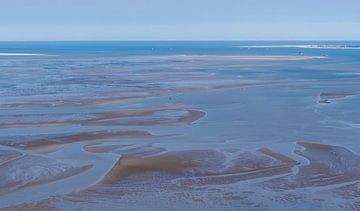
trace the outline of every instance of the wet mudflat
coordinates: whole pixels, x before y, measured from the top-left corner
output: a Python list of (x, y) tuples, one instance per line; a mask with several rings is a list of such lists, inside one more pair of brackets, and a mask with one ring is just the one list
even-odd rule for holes
[(196, 210), (289, 210), (320, 210), (356, 210), (360, 208), (360, 148), (358, 142), (360, 138), (360, 57), (358, 49), (303, 49), (300, 55), (297, 49), (250, 49), (227, 46), (223, 49), (235, 49), (225, 53), (221, 50), (209, 50), (199, 53), (197, 48), (191, 50), (168, 53), (157, 54), (151, 51), (136, 55), (88, 55), (83, 52), (49, 52), (52, 56), (39, 55), (9, 56), (0, 59), (0, 205), (3, 210), (95, 210), (104, 209), (149, 210), (187, 209)]

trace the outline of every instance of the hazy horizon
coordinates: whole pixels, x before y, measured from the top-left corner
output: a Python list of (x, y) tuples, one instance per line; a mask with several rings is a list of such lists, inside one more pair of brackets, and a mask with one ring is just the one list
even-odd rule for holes
[(127, 40), (123, 39), (124, 40), (115, 40), (117, 39), (111, 40), (84, 40), (86, 39), (82, 40), (78, 39), (80, 40), (0, 40), (0, 42), (360, 42), (360, 39), (301, 39), (295, 39), (291, 40), (281, 39), (274, 39), (270, 40), (261, 39), (253, 40), (249, 39), (237, 40), (228, 40), (222, 39), (224, 40), (208, 39), (209, 40), (202, 39), (204, 40), (198, 39), (185, 40), (175, 39), (159, 39), (147, 40), (143, 39), (135, 40), (130, 40), (132, 39)]

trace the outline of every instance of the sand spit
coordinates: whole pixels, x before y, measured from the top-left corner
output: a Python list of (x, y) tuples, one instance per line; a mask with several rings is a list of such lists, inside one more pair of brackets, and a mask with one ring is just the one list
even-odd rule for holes
[[(79, 97), (75, 99), (71, 96), (59, 99), (32, 99), (32, 100), (23, 102), (5, 103), (0, 102), (0, 109), (27, 108), (43, 108), (66, 107), (77, 107), (79, 108), (83, 106), (95, 106), (118, 105), (125, 104), (143, 100), (156, 97), (167, 96), (173, 95), (179, 93), (187, 93), (192, 92), (207, 91), (209, 87), (200, 87), (196, 86), (193, 82), (187, 86), (181, 86), (171, 87), (166, 84), (163, 85), (163, 87), (137, 87), (132, 90), (124, 92), (123, 89), (115, 89), (108, 93), (96, 93), (91, 97)], [(210, 75), (202, 74), (202, 77), (198, 76), (194, 78), (190, 78), (186, 80), (194, 79), (201, 80), (208, 77), (216, 77)], [(156, 83), (160, 83), (163, 81), (168, 81), (168, 78), (164, 77), (163, 79), (157, 79)], [(140, 83), (145, 83), (150, 79), (144, 80)], [(147, 94), (140, 94), (136, 92), (143, 93), (145, 90)], [(149, 81), (149, 83), (153, 83), (156, 81)]]
[(202, 111), (194, 110), (160, 110), (156, 111), (149, 112), (147, 116), (136, 116), (141, 118), (135, 118), (115, 117), (115, 115), (110, 118), (101, 120), (94, 123), (90, 123), (88, 122), (84, 125), (94, 124), (92, 125), (111, 126), (155, 126), (178, 125), (186, 125), (191, 124), (199, 119), (200, 119), (206, 115), (206, 113)]
[(84, 150), (88, 152), (95, 153), (104, 153), (108, 152), (121, 148), (132, 146), (133, 145), (100, 145), (100, 146), (97, 144), (92, 144), (84, 146)]
[(47, 145), (48, 147), (52, 145), (64, 144), (68, 144), (85, 141), (92, 141), (110, 139), (133, 138), (145, 138), (154, 137), (153, 135), (148, 132), (144, 131), (114, 131), (116, 132), (110, 131), (101, 131), (97, 132), (92, 132), (77, 134), (66, 136), (55, 138), (55, 143), (54, 143), (53, 139), (49, 140), (45, 139), (32, 142), (31, 145), (26, 146), (26, 150), (33, 151), (38, 151), (43, 148)]
[(312, 59), (323, 59), (328, 57), (322, 56), (285, 56), (279, 55), (273, 56), (251, 55), (171, 55), (169, 56), (150, 56), (142, 57), (139, 59), (148, 60), (155, 60), (176, 61), (294, 61)]
[(202, 111), (187, 109), (173, 109), (142, 110), (134, 110), (114, 112), (93, 113), (83, 114), (55, 114), (47, 115), (43, 114), (37, 115), (17, 115), (3, 116), (0, 124), (0, 128), (10, 128), (33, 127), (45, 127), (71, 125), (86, 125), (109, 126), (138, 126), (161, 125), (175, 125), (190, 124), (203, 117), (206, 113)]

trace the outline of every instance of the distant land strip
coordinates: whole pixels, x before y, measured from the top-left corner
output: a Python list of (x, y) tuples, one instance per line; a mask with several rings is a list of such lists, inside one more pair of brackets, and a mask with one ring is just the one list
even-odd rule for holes
[(360, 50), (360, 46), (356, 45), (255, 45), (251, 46), (235, 46), (233, 47), (244, 48), (300, 48), (317, 49), (356, 49)]
[(53, 56), (55, 55), (41, 54), (25, 53), (0, 53), (0, 56)]

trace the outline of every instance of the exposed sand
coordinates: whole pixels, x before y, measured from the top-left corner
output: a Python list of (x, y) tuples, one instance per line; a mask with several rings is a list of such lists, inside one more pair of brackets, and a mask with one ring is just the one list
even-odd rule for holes
[(151, 56), (141, 57), (141, 59), (148, 60), (169, 60), (190, 61), (294, 61), (312, 59), (323, 59), (328, 57), (322, 56), (280, 56), (282, 55), (276, 56), (272, 56), (250, 55), (197, 55), (172, 55), (170, 56)]
[(0, 104), (0, 108), (38, 108), (59, 107), (64, 107), (62, 106), (69, 107), (76, 106), (97, 105), (123, 104), (128, 103), (134, 101), (142, 100), (151, 97), (155, 97), (150, 95), (151, 96), (145, 96), (141, 97), (135, 96), (131, 96), (123, 97), (125, 96), (117, 97), (109, 97), (85, 99), (76, 99), (55, 100), (47, 102), (41, 101), (43, 102), (16, 103), (8, 104)]
[(51, 106), (49, 104), (39, 103), (14, 103), (12, 104), (0, 104), (0, 108), (4, 108), (2, 109), (9, 108), (42, 108)]
[(65, 146), (65, 144), (59, 143), (47, 144), (43, 144), (43, 142), (39, 143), (37, 144), (39, 145), (31, 147), (25, 149), (28, 151), (34, 153), (49, 153), (57, 151), (61, 149)]
[(45, 123), (26, 123), (8, 124), (0, 124), (0, 128), (15, 128), (32, 127), (46, 127), (63, 126), (70, 124), (66, 122), (61, 123), (57, 122), (47, 122)]
[(299, 167), (299, 172), (295, 174), (283, 177), (268, 181), (264, 184), (268, 187), (278, 190), (294, 189), (298, 188), (322, 186), (344, 183), (360, 179), (360, 169), (357, 164), (360, 162), (360, 156), (356, 155), (350, 151), (342, 147), (333, 146), (318, 144), (299, 142), (298, 144), (306, 148), (302, 151), (296, 150), (295, 153), (305, 158), (309, 161), (309, 164)]
[[(206, 199), (210, 198), (218, 203), (240, 203), (247, 206), (257, 205), (256, 196), (262, 193), (253, 191), (263, 187), (263, 194), (267, 193), (269, 198), (262, 198), (269, 203), (291, 203), (295, 204), (302, 203), (306, 196), (297, 194), (290, 191), (307, 187), (314, 188), (324, 186), (329, 188), (322, 189), (314, 195), (308, 195), (313, 202), (323, 202), (324, 195), (333, 195), (347, 199), (356, 199), (359, 195), (359, 183), (348, 184), (345, 182), (359, 180), (358, 168), (354, 164), (358, 162), (358, 156), (341, 147), (303, 142), (299, 142), (298, 144), (305, 150), (295, 151), (296, 154), (309, 160), (309, 164), (302, 164), (292, 158), (268, 148), (262, 148), (251, 151), (243, 151), (239, 149), (219, 150), (199, 150), (169, 151), (164, 148), (150, 146), (137, 147), (133, 145), (89, 145), (84, 147), (87, 151), (95, 153), (118, 153), (122, 156), (107, 175), (96, 185), (82, 191), (35, 202), (14, 206), (18, 210), (44, 208), (59, 208), (62, 204), (71, 202), (72, 205), (78, 206), (88, 202), (97, 205), (101, 200), (105, 203), (120, 202), (125, 205), (145, 194), (154, 194), (162, 199), (166, 196), (171, 196), (170, 200), (175, 200), (182, 203), (188, 202), (193, 206), (201, 204), (212, 204)], [(233, 192), (240, 187), (244, 188), (242, 192)], [(331, 188), (333, 184), (343, 185), (339, 187)], [(298, 171), (294, 171), (293, 167), (298, 167)]]
[(104, 153), (108, 152), (121, 148), (130, 146), (132, 145), (103, 145), (105, 146), (99, 145), (101, 146), (94, 144), (96, 145), (90, 144), (92, 145), (86, 145), (84, 148), (85, 151), (93, 153)]
[[(71, 114), (55, 115), (57, 114), (48, 115), (48, 121), (37, 122), (36, 118), (46, 119), (47, 115), (24, 115), (8, 116), (18, 121), (24, 118), (31, 118), (35, 119), (32, 121), (26, 120), (29, 122), (15, 123), (0, 123), (0, 128), (11, 128), (34, 127), (50, 127), (54, 126), (75, 125), (87, 125), (110, 126), (122, 125), (123, 126), (138, 126), (161, 125), (173, 125), (190, 124), (201, 118), (205, 116), (205, 112), (196, 110), (186, 109), (168, 109), (146, 110), (131, 110), (127, 111), (111, 112), (95, 113), (83, 114), (89, 116), (84, 119), (68, 118), (64, 118), (76, 114)], [(158, 112), (162, 112), (163, 111), (173, 112), (176, 114), (177, 112), (186, 111), (188, 114), (180, 116), (175, 116), (170, 119), (166, 116), (154, 118), (157, 119), (162, 118), (167, 121), (155, 120), (149, 120), (152, 116)], [(140, 117), (149, 118), (146, 120), (139, 119), (137, 118), (132, 121), (127, 120), (131, 117)], [(61, 118), (65, 120), (55, 120), (51, 121), (50, 119), (54, 119), (57, 115), (59, 119)], [(122, 118), (126, 118), (127, 121), (122, 121)]]
[[(118, 151), (122, 156), (112, 170), (104, 178), (101, 183), (111, 183), (118, 182), (128, 176), (140, 174), (146, 174), (152, 172), (160, 172), (174, 174), (180, 177), (187, 175), (197, 176), (192, 179), (184, 179), (180, 182), (184, 185), (194, 184), (198, 185), (213, 184), (225, 184), (232, 183), (249, 178), (254, 178), (268, 175), (279, 174), (290, 171), (291, 167), (298, 163), (290, 158), (265, 148), (259, 150), (261, 154), (250, 152), (243, 152), (238, 155), (225, 165), (225, 155), (219, 152), (208, 150), (166, 152), (162, 149), (147, 147), (149, 148), (138, 149), (134, 151)], [(160, 152), (165, 152), (160, 154)]]
[(92, 132), (77, 134), (61, 136), (45, 139), (37, 139), (11, 145), (9, 146), (27, 150), (32, 152), (45, 153), (52, 152), (61, 149), (65, 144), (69, 144), (78, 142), (87, 141), (91, 141), (111, 139), (137, 138), (149, 138), (155, 136), (145, 131), (99, 131), (97, 132)]
[(46, 203), (36, 203), (36, 202), (34, 203), (25, 204), (18, 206), (10, 207), (2, 209), (0, 207), (0, 210), (13, 211), (57, 211), (61, 210), (53, 206), (51, 206)]

